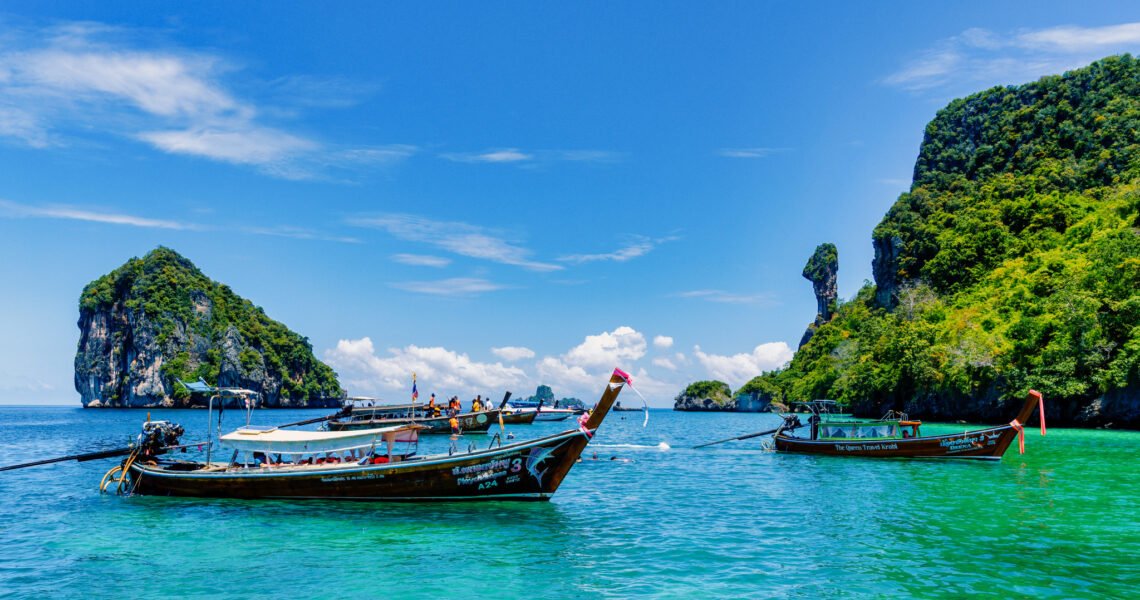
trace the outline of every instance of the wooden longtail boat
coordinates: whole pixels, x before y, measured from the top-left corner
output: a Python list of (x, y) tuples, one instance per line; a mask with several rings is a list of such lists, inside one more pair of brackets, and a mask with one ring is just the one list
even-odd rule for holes
[(501, 413), (502, 422), (505, 424), (530, 424), (534, 423), (538, 414), (537, 412), (520, 412), (505, 410)]
[[(381, 428), (414, 423), (423, 426), (422, 433), (437, 434), (447, 434), (452, 433), (450, 418), (446, 416), (414, 419), (408, 418), (355, 418), (355, 411), (352, 418), (334, 418), (327, 421), (327, 426), (330, 431), (343, 431)], [(494, 409), (487, 411), (463, 413), (456, 416), (461, 433), (477, 433), (486, 432), (491, 425), (498, 422), (499, 410)]]
[[(418, 457), (411, 451), (396, 451), (397, 443), (411, 444), (420, 426), (411, 424), (371, 430), (346, 432), (319, 432), (245, 429), (223, 436), (222, 442), (235, 450), (235, 457), (229, 463), (176, 461), (150, 454), (146, 445), (107, 475), (120, 471), (120, 489), (132, 494), (238, 498), (283, 498), (412, 501), (498, 499), (521, 500), (547, 500), (554, 494), (608, 413), (630, 376), (616, 368), (599, 402), (589, 416), (580, 420), (579, 428), (532, 440), (469, 453)], [(366, 447), (371, 449), (355, 462), (312, 464), (293, 462), (278, 465), (275, 457), (351, 452)], [(265, 466), (235, 462), (240, 452), (257, 454), (266, 461)], [(388, 452), (378, 455), (377, 445), (383, 445)], [(170, 439), (163, 437), (163, 444), (170, 445)]]
[(776, 451), (843, 456), (924, 458), (961, 458), (991, 460), (999, 460), (1015, 438), (1019, 438), (1020, 450), (1024, 452), (1024, 425), (1031, 416), (1035, 407), (1040, 411), (1041, 433), (1045, 435), (1043, 398), (1038, 391), (1030, 391), (1021, 410), (1013, 421), (1003, 425), (951, 434), (931, 436), (921, 436), (919, 429), (921, 422), (902, 419), (871, 421), (833, 420), (815, 409), (808, 425), (810, 438), (797, 437), (787, 432), (802, 426), (795, 415), (785, 415), (785, 422), (773, 437)]

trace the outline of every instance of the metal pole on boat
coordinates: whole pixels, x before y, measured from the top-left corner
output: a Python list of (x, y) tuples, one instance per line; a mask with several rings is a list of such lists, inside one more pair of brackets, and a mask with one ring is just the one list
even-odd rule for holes
[(212, 433), (213, 429), (212, 420), (212, 404), (214, 399), (218, 397), (216, 393), (210, 397), (208, 401), (207, 439), (207, 453), (206, 462), (209, 466), (211, 456), (212, 444)]

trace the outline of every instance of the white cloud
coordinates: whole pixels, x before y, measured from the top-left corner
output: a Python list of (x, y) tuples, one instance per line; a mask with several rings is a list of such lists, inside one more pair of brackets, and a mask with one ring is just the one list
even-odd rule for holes
[(752, 294), (743, 294), (733, 293), (721, 290), (707, 289), (702, 290), (694, 290), (676, 293), (675, 296), (683, 298), (695, 298), (720, 303), (743, 304), (766, 303), (771, 301), (771, 295), (766, 293)]
[(492, 353), (501, 358), (510, 362), (514, 362), (520, 360), (534, 358), (537, 354), (532, 350), (526, 347), (510, 346), (491, 348)]
[(241, 229), (242, 232), (253, 234), (304, 240), (325, 241), (354, 244), (360, 244), (361, 240), (352, 237), (327, 234), (303, 228), (290, 226), (278, 226), (274, 227), (246, 227)]
[(392, 260), (399, 263), (414, 266), (425, 266), (439, 268), (448, 266), (452, 261), (446, 258), (428, 255), (408, 254), (401, 253), (392, 256)]
[(664, 357), (657, 357), (652, 360), (652, 364), (666, 369), (672, 371), (676, 371), (678, 367), (668, 358)]
[[(153, 34), (142, 35), (128, 29), (85, 23), (70, 23), (44, 29), (24, 31), (8, 28), (0, 55), (0, 95), (5, 101), (0, 110), (0, 135), (39, 148), (68, 145), (72, 138), (106, 135), (141, 141), (164, 153), (192, 156), (254, 168), (278, 178), (305, 179), (319, 177), (319, 167), (346, 169), (395, 161), (410, 155), (415, 147), (399, 145), (338, 149), (267, 123), (271, 115), (287, 113), (293, 119), (296, 113), (257, 105), (253, 99), (237, 97), (228, 83), (238, 68), (220, 55), (157, 41)], [(272, 85), (245, 87), (272, 94)]]
[(729, 356), (703, 353), (699, 345), (694, 347), (694, 354), (699, 362), (713, 378), (727, 383), (733, 388), (737, 388), (761, 373), (781, 367), (791, 359), (794, 353), (785, 342), (771, 342), (756, 346), (751, 353), (740, 353)]
[(533, 155), (525, 153), (515, 148), (508, 148), (506, 149), (492, 150), (479, 153), (446, 153), (441, 155), (442, 157), (456, 162), (479, 163), (511, 163), (533, 160)]
[(391, 283), (391, 287), (407, 291), (426, 294), (444, 296), (469, 296), (506, 289), (510, 286), (499, 284), (480, 278), (451, 278), (433, 281), (414, 281)]
[(147, 228), (179, 230), (199, 229), (197, 225), (173, 221), (150, 218), (124, 214), (101, 212), (70, 207), (45, 207), (24, 205), (0, 199), (0, 214), (10, 217), (21, 218), (43, 218), (82, 221)]
[(318, 145), (313, 142), (278, 131), (266, 128), (232, 126), (227, 129), (208, 129), (165, 131), (147, 131), (139, 133), (137, 137), (168, 153), (193, 155), (236, 164), (261, 165), (278, 165), (296, 155), (317, 149)]
[(625, 262), (647, 254), (660, 244), (678, 239), (674, 237), (668, 237), (655, 240), (642, 236), (636, 236), (634, 241), (615, 251), (607, 253), (566, 255), (558, 258), (559, 261), (579, 264), (583, 263), (603, 261)]
[(734, 158), (764, 158), (785, 150), (784, 148), (761, 147), (749, 147), (745, 148), (722, 148), (717, 150), (717, 154), (723, 157)]
[(567, 352), (563, 357), (568, 364), (582, 366), (605, 367), (617, 367), (625, 363), (635, 361), (645, 355), (647, 347), (645, 337), (639, 332), (628, 326), (620, 326), (612, 332), (604, 332), (600, 334), (586, 336), (584, 341)]
[(914, 92), (947, 88), (949, 93), (960, 93), (962, 88), (975, 89), (989, 86), (1022, 83), (1051, 74), (1058, 74), (1089, 63), (1107, 54), (1140, 51), (1140, 23), (1125, 23), (1101, 27), (1064, 26), (1002, 33), (976, 28), (966, 30), (955, 36), (939, 41), (882, 80), (885, 84)]
[(419, 391), (424, 396), (433, 391), (442, 397), (458, 395), (462, 398), (478, 393), (497, 393), (520, 384), (529, 378), (522, 369), (497, 363), (485, 363), (474, 361), (466, 354), (459, 353), (440, 347), (422, 347), (411, 345), (401, 348), (388, 348), (386, 356), (378, 356), (370, 337), (354, 340), (340, 339), (336, 347), (324, 352), (324, 360), (337, 371), (350, 393), (382, 395), (389, 392), (410, 394), (413, 373), (417, 374)]
[(476, 152), (460, 152), (439, 154), (441, 158), (455, 162), (493, 164), (511, 164), (532, 165), (536, 163), (563, 162), (598, 163), (613, 163), (621, 159), (621, 155), (615, 152), (600, 150), (538, 150), (528, 151), (515, 148), (503, 148)]
[(562, 270), (563, 266), (530, 260), (531, 251), (502, 239), (505, 235), (482, 227), (461, 222), (437, 221), (413, 215), (403, 214), (389, 214), (377, 216), (361, 216), (350, 218), (347, 222), (352, 225), (382, 230), (399, 239), (426, 244), (463, 256), (516, 266), (535, 271), (547, 271)]
[(670, 336), (658, 335), (654, 337), (653, 342), (654, 346), (659, 348), (666, 349), (671, 347), (674, 343), (674, 339)]
[(1094, 51), (1098, 52), (1113, 51), (1120, 47), (1131, 48), (1140, 45), (1140, 23), (1135, 22), (1101, 27), (1091, 27), (1063, 26), (1022, 33), (1016, 37), (1016, 44), (1022, 47), (1069, 53)]

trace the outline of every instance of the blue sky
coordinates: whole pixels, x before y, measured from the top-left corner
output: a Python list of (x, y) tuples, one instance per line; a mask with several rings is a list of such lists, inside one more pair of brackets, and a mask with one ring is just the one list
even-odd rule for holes
[(613, 365), (625, 367), (654, 406), (667, 406), (688, 381), (715, 377), (736, 386), (787, 361), (816, 309), (810, 285), (799, 273), (817, 243), (834, 242), (840, 251), (839, 294), (849, 298), (871, 275), (870, 231), (908, 183), (925, 124), (947, 100), (992, 86), (1026, 82), (1116, 53), (1140, 51), (1140, 12), (1123, 3), (564, 3), (322, 3), (44, 2), (0, 13), (0, 404), (77, 404), (72, 382), (78, 295), (85, 283), (160, 244), (173, 248), (310, 340), (352, 393), (403, 399), (414, 369), (424, 390), (450, 395), (529, 393), (540, 382), (590, 401)]

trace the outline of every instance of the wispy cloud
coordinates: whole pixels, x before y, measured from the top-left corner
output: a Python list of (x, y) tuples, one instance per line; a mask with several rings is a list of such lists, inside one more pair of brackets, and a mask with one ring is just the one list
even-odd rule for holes
[(437, 221), (413, 215), (403, 214), (388, 214), (377, 216), (359, 216), (346, 220), (351, 225), (382, 230), (400, 239), (429, 245), (458, 255), (520, 267), (535, 271), (552, 271), (564, 269), (560, 265), (531, 260), (531, 250), (504, 240), (505, 234), (462, 222)]
[(558, 257), (558, 261), (578, 264), (603, 261), (624, 262), (646, 255), (660, 244), (678, 239), (677, 237), (670, 237), (654, 239), (643, 236), (635, 236), (634, 240), (621, 248), (608, 253), (586, 254), (575, 254)]
[(515, 163), (533, 160), (534, 156), (514, 148), (508, 148), (474, 153), (446, 153), (439, 155), (443, 158), (457, 162), (476, 163)]
[(248, 227), (242, 229), (243, 232), (253, 234), (304, 240), (325, 241), (354, 244), (358, 244), (363, 243), (358, 238), (328, 234), (304, 228), (288, 226), (278, 226), (274, 227)]
[(417, 293), (442, 296), (470, 296), (507, 289), (511, 286), (496, 283), (480, 278), (450, 278), (433, 281), (416, 281), (400, 282), (389, 284), (394, 288)]
[(393, 255), (392, 258), (395, 262), (413, 266), (423, 266), (439, 268), (448, 266), (452, 261), (446, 258), (428, 255), (410, 254), (401, 253)]
[(273, 236), (294, 239), (359, 244), (360, 240), (356, 238), (325, 233), (304, 228), (285, 225), (262, 227), (226, 227), (210, 226), (199, 223), (154, 218), (111, 211), (60, 205), (27, 205), (0, 199), (0, 218), (30, 218), (80, 221), (110, 225), (157, 229), (208, 232), (215, 232)]
[(673, 295), (676, 297), (701, 299), (712, 302), (735, 304), (744, 304), (767, 303), (771, 302), (771, 295), (766, 293), (750, 294), (741, 294), (733, 293), (721, 290), (708, 289), (679, 292)]
[(79, 208), (62, 206), (35, 206), (20, 204), (0, 199), (0, 215), (6, 216), (10, 218), (39, 218), (83, 221), (116, 225), (121, 225), (144, 228), (151, 228), (177, 230), (192, 230), (203, 229), (199, 225), (168, 220), (156, 219), (134, 215), (97, 211)]
[(747, 159), (764, 158), (780, 152), (786, 151), (786, 148), (762, 147), (746, 147), (744, 148), (722, 148), (717, 150), (717, 154), (723, 157), (734, 158), (743, 158)]
[[(414, 151), (410, 145), (339, 149), (271, 123), (272, 117), (296, 118), (298, 109), (259, 105), (254, 99), (238, 97), (227, 83), (239, 67), (216, 53), (192, 50), (169, 43), (147, 40), (132, 30), (90, 23), (68, 23), (44, 29), (21, 31), (9, 28), (0, 55), (0, 135), (35, 148), (68, 146), (77, 138), (103, 135), (136, 140), (162, 152), (257, 168), (268, 175), (293, 179), (323, 178), (322, 168), (351, 169), (404, 159)], [(313, 82), (298, 78), (284, 88), (312, 88)], [(274, 91), (266, 87), (257, 89), (272, 98)], [(331, 95), (348, 98), (334, 89)], [(307, 105), (294, 99), (296, 106)]]
[(501, 148), (487, 150), (479, 152), (461, 152), (441, 153), (440, 157), (450, 161), (466, 163), (503, 164), (515, 164), (532, 166), (544, 163), (559, 162), (604, 163), (616, 163), (623, 157), (620, 153), (602, 150), (523, 150), (516, 148)]
[(1107, 54), (1140, 51), (1140, 23), (1125, 23), (1101, 27), (1062, 26), (1033, 30), (1023, 30), (1001, 33), (975, 28), (936, 43), (881, 80), (887, 85), (913, 92), (921, 92), (947, 88), (952, 93), (965, 86), (976, 88), (991, 85), (1020, 83), (1036, 79), (1044, 75), (1060, 73), (1089, 63)]

